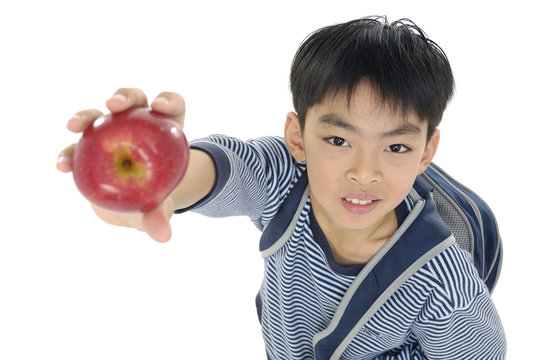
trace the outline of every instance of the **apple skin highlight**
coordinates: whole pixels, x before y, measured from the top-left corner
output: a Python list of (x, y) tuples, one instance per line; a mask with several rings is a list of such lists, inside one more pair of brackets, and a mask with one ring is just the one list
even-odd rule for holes
[(189, 148), (186, 138), (179, 124), (174, 120), (145, 108), (132, 108), (123, 112), (106, 115), (102, 118), (98, 118), (82, 135), (74, 150), (73, 163), (73, 175), (76, 186), (86, 199), (98, 206), (116, 212), (147, 212), (157, 207), (180, 183), (188, 167)]

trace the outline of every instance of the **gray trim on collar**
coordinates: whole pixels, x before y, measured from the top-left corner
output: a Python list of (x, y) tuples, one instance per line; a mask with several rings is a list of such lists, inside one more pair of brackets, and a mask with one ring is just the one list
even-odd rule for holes
[(288, 226), (286, 230), (282, 235), (272, 246), (261, 252), (262, 259), (270, 256), (280, 249), (288, 240), (292, 235), (294, 231), (299, 217), (307, 202), (309, 195), (309, 188), (308, 185), (300, 201), (297, 209)]

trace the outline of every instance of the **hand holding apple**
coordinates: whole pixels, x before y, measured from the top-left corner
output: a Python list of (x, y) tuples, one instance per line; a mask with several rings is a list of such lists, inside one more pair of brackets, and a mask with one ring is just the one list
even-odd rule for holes
[[(153, 239), (160, 242), (168, 241), (171, 237), (171, 227), (169, 221), (174, 209), (174, 202), (171, 194), (157, 207), (148, 212), (122, 212), (107, 210), (91, 202), (92, 207), (100, 219), (112, 225), (131, 227), (145, 232)], [(162, 92), (149, 106), (155, 112), (165, 115), (176, 122), (182, 128), (184, 123), (185, 105), (184, 99), (179, 94), (168, 92)], [(120, 88), (105, 104), (112, 114), (120, 113), (133, 107), (141, 107), (148, 108), (147, 98), (143, 91), (133, 88)], [(67, 129), (75, 133), (82, 133), (94, 124), (102, 114), (99, 110), (91, 109), (77, 112), (68, 122)], [(56, 168), (62, 172), (72, 172), (74, 165), (74, 151), (76, 144), (72, 144), (61, 151), (58, 158)]]
[(86, 129), (74, 149), (72, 167), (75, 183), (83, 195), (92, 203), (109, 210), (119, 212), (148, 212), (162, 203), (181, 181), (188, 165), (188, 144), (179, 124), (174, 120), (143, 107), (135, 107), (118, 113), (110, 114), (98, 119)]

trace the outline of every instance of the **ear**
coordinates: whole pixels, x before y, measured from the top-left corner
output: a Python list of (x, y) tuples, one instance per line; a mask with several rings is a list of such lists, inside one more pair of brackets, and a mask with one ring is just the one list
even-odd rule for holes
[(292, 155), (296, 160), (301, 162), (306, 160), (303, 141), (302, 132), (298, 117), (294, 112), (288, 113), (285, 125), (284, 134), (286, 144), (289, 150)]
[(420, 166), (418, 171), (418, 175), (424, 172), (431, 162), (436, 153), (439, 144), (440, 138), (440, 129), (435, 129), (432, 136), (427, 143), (420, 162)]

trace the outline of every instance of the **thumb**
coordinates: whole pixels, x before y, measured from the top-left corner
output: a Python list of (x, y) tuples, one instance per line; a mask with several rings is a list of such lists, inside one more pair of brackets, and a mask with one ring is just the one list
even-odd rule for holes
[(150, 237), (156, 241), (161, 242), (166, 242), (170, 240), (172, 235), (172, 231), (171, 226), (169, 220), (172, 214), (172, 211), (169, 211), (170, 205), (168, 202), (169, 198), (168, 200), (149, 212), (144, 214), (142, 221), (143, 229)]

